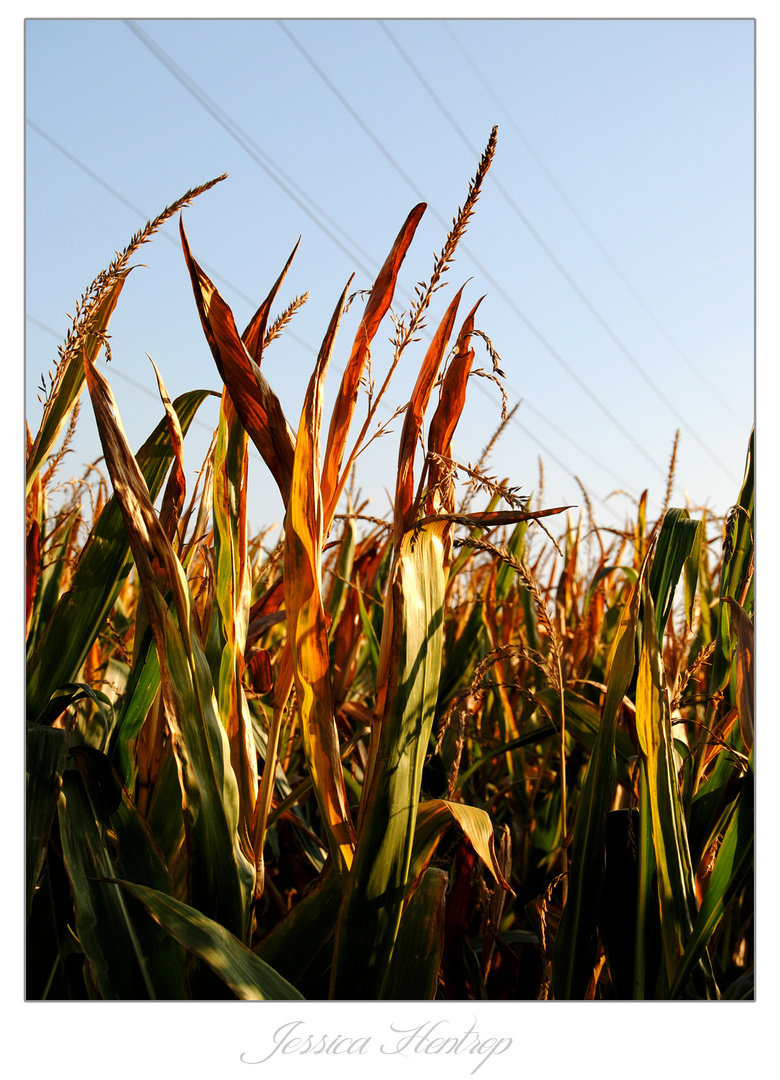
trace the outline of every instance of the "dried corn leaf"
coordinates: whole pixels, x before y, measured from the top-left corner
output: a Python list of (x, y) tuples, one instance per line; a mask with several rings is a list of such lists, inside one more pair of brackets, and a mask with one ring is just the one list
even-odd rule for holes
[(289, 498), (294, 455), (295, 437), (285, 418), (280, 402), (239, 336), (231, 310), (211, 281), (192, 257), (184, 230), (180, 223), (181, 240), (203, 329), (219, 372), (230, 394), (241, 421), (275, 479), (286, 506)]
[(322, 506), (319, 483), (320, 465), (319, 441), (322, 419), (323, 385), (346, 295), (345, 289), (333, 315), (308, 387), (296, 444), (291, 489), (285, 524), (284, 574), (288, 635), (301, 719), (304, 748), (334, 863), (340, 876), (345, 875), (352, 862), (354, 835), (348, 809), (334, 710), (329, 658), (328, 637), (322, 595), (321, 566), (323, 539)]
[(399, 270), (427, 204), (421, 202), (411, 211), (398, 235), (373, 287), (345, 369), (331, 417), (322, 469), (322, 497), (325, 525), (329, 528), (345, 479), (339, 475), (349, 431), (357, 400), (358, 390), (373, 339), (383, 318), (391, 304)]

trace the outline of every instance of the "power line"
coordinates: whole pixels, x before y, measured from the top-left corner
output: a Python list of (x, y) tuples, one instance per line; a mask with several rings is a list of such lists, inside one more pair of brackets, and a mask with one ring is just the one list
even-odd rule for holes
[[(216, 102), (212, 100), (193, 78), (182, 69), (147, 35), (130, 20), (125, 20), (126, 24), (190, 93), (281, 187), (342, 250), (347, 251), (322, 224), (319, 220), (262, 161), (258, 155), (249, 150), (250, 144), (269, 161), (268, 157)], [(665, 472), (576, 373), (563, 359), (541, 333), (530, 321), (498, 282), (464, 244), (462, 249), (515, 313), (593, 402), (661, 475)], [(280, 26), (299, 48), (303, 55), (382, 152), (387, 159), (418, 195), (422, 198), (422, 193), (361, 119), (287, 28)], [(279, 166), (271, 162), (277, 172), (284, 177), (352, 243), (359, 247), (355, 240), (319, 207), (303, 189), (283, 173)], [(444, 227), (448, 227), (443, 217), (431, 206), (432, 212)]]
[[(660, 400), (717, 465), (734, 481), (738, 482), (725, 464), (721, 462), (690, 425), (686, 419), (666, 397), (622, 342), (521, 210), (506, 188), (493, 176), (493, 182), (519, 219), (581, 301), (621, 352)], [(434, 102), (464, 143), (472, 153), (477, 155), (477, 151), (449, 111), (383, 21), (378, 19), (379, 24)]]
[[(29, 126), (93, 180), (101, 186), (126, 206), (139, 215), (142, 219), (146, 216), (143, 210), (134, 204), (118, 191), (104, 180), (96, 173), (77, 158), (32, 121), (28, 120), (27, 122)], [(509, 298), (499, 284), (479, 262), (474, 256), (467, 252), (474, 262), (485, 276), (504, 297), (504, 298), (516, 311), (548, 349), (570, 372), (572, 376), (582, 387), (585, 392), (589, 393), (588, 389), (568, 367), (565, 363), (539, 333), (535, 328), (516, 307), (510, 297)], [(381, 149), (385, 156), (403, 177), (410, 186), (422, 197), (422, 193), (416, 187), (411, 180), (403, 171), (398, 164), (373, 135), (359, 117), (333, 86), (316, 65), (314, 65), (315, 69), (324, 78), (326, 82), (364, 130), (370, 135), (377, 146)], [(590, 453), (578, 444), (567, 435), (559, 429), (539, 410), (530, 405), (526, 406), (534, 411), (561, 435), (569, 441), (579, 452), (588, 457), (600, 468), (611, 475), (616, 476), (613, 472)], [(524, 434), (531, 438), (538, 448), (544, 451), (550, 459), (555, 461), (566, 473), (574, 477), (574, 474), (558, 459), (554, 453), (539, 440), (535, 435), (513, 418), (512, 421)], [(200, 103), (205, 104), (200, 99), (201, 94), (205, 98), (205, 94), (194, 80), (179, 68), (179, 73), (173, 72), (176, 76), (193, 94)], [(203, 263), (204, 269), (207, 269), (213, 277), (222, 281), (238, 295), (244, 299), (250, 304), (256, 303), (225, 277)], [(309, 344), (290, 330), (284, 331), (290, 337), (312, 353), (316, 355), (316, 350), (312, 348)], [(159, 55), (162, 51), (150, 46), (151, 52), (170, 70), (174, 62), (167, 58), (171, 62), (167, 64), (165, 54)], [(117, 374), (121, 377), (134, 384), (137, 388), (142, 389), (152, 397), (154, 398), (153, 392), (141, 387), (140, 384), (136, 383), (117, 369), (115, 369)], [(225, 123), (222, 124), (231, 135), (234, 135), (229, 126), (233, 123), (227, 115), (221, 110)], [(432, 213), (442, 224), (446, 229), (447, 225), (442, 216), (431, 206)], [(161, 234), (171, 243), (178, 246), (178, 242), (162, 229)], [(58, 336), (54, 331), (40, 323), (31, 316), (28, 316), (32, 321), (41, 326), (56, 337)], [(339, 230), (357, 247), (359, 247), (351, 236), (342, 229)], [(309, 62), (314, 63), (302, 47), (300, 50)], [(517, 394), (517, 391), (507, 383), (507, 387), (512, 393)], [(304, 197), (309, 198), (307, 194), (300, 187), (298, 188)], [(214, 110), (204, 105), (213, 117), (214, 115)], [(622, 429), (627, 438), (631, 439), (630, 434), (624, 429)], [(488, 393), (489, 398), (494, 404), (498, 404), (497, 400), (492, 398)], [(340, 370), (337, 365), (332, 365), (337, 372)], [(298, 205), (300, 205), (300, 201), (292, 196)], [(618, 481), (622, 483), (626, 486), (624, 481), (617, 477)], [(484, 392), (484, 388), (478, 383), (479, 388)], [(309, 212), (309, 216), (316, 221), (313, 215)], [(600, 405), (598, 399), (594, 399), (597, 405)], [(289, 195), (289, 191), (281, 185)], [(250, 155), (257, 161), (255, 155)], [(152, 46), (155, 44), (149, 39)], [(648, 459), (654, 464), (653, 459)], [(214, 109), (220, 108), (215, 105)], [(313, 205), (317, 206), (312, 199)], [(288, 33), (288, 36), (293, 36)]]
[[(460, 243), (460, 250), (464, 252), (510, 308), (521, 320), (543, 346), (564, 369), (586, 395), (607, 418), (638, 451), (659, 474), (664, 475), (664, 471), (657, 462), (621, 423), (611, 411), (593, 392), (522, 311), (514, 300), (469, 249), (466, 244)], [(402, 177), (412, 184), (413, 190), (418, 191), (395, 160), (384, 147), (380, 147), (385, 156)], [(322, 75), (321, 71), (304, 49), (300, 47), (301, 52), (318, 73)], [(449, 228), (444, 219), (433, 207), (429, 207), (432, 213), (444, 227)], [(365, 131), (369, 130), (350, 105), (349, 110)], [(326, 83), (344, 104), (343, 96), (335, 90), (330, 80), (325, 79)], [(376, 145), (382, 146), (372, 133), (371, 138)], [(288, 36), (295, 40), (287, 29)]]
[[(336, 229), (344, 234), (344, 230), (281, 169), (279, 165), (210, 98), (202, 88), (181, 69), (163, 49), (159, 46), (132, 20), (122, 20), (125, 24), (195, 99), (266, 173), (327, 236), (346, 255), (370, 278), (374, 275), (335, 235), (321, 220), (326, 220)], [(317, 217), (301, 198), (295, 194), (294, 188), (306, 197), (322, 218)], [(350, 237), (351, 242), (373, 263), (370, 256)]]
[(732, 412), (731, 406), (721, 397), (702, 371), (694, 363), (653, 312), (590, 227), (551, 171), (532, 145), (518, 125), (512, 115), (484, 76), (447, 21), (443, 20), (444, 27), (486, 91), (498, 105), (528, 152), (532, 157), (562, 200), (614, 272), (654, 325), (680, 357), (730, 416)]

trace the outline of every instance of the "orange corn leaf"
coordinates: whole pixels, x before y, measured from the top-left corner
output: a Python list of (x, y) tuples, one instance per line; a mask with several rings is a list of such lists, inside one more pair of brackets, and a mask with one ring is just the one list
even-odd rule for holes
[(304, 747), (334, 863), (340, 875), (350, 868), (354, 846), (354, 834), (348, 810), (333, 703), (326, 620), (322, 601), (321, 566), (323, 539), (322, 504), (319, 484), (320, 466), (319, 442), (322, 419), (323, 384), (346, 295), (346, 288), (340, 299), (323, 342), (307, 392), (296, 443), (291, 493), (286, 516), (284, 573), (288, 634), (301, 719)]
[(409, 214), (373, 286), (341, 383), (331, 418), (323, 464), (322, 483), (322, 498), (325, 522), (329, 526), (345, 480), (339, 476), (349, 430), (357, 399), (359, 385), (370, 350), (371, 343), (391, 303), (399, 271), (420, 220), (426, 208), (426, 203), (420, 203)]
[(203, 329), (223, 381), (227, 387), (241, 421), (276, 481), (286, 507), (289, 498), (294, 456), (295, 437), (284, 415), (280, 402), (239, 336), (231, 310), (211, 281), (192, 257), (183, 226), (180, 221), (181, 240), (190, 275)]
[(414, 511), (413, 505), (414, 477), (414, 457), (424, 417), (443, 356), (449, 342), (463, 288), (461, 288), (453, 299), (432, 340), (420, 370), (414, 390), (405, 414), (399, 450), (394, 522), (395, 542), (399, 544), (403, 533), (411, 527)]
[(262, 352), (271, 306), (295, 256), (300, 242), (299, 238), (285, 266), (268, 295), (255, 314), (242, 335), (242, 340), (249, 354), (257, 365), (261, 365)]
[[(465, 404), (467, 383), (474, 357), (474, 351), (470, 347), (470, 341), (474, 328), (474, 318), (482, 297), (466, 318), (459, 335), (456, 354), (446, 372), (442, 384), (439, 404), (431, 422), (428, 443), (429, 451), (443, 457), (451, 457), (452, 438)], [(429, 465), (428, 486), (432, 493), (427, 505), (429, 512), (435, 513), (441, 510), (452, 512), (454, 508), (454, 490), (452, 481), (445, 479), (446, 466), (434, 460)]]

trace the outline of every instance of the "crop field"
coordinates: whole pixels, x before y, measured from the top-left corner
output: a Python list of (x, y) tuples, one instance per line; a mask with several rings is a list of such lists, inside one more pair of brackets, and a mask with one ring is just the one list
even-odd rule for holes
[[(581, 507), (545, 506), (542, 468), (536, 492), (522, 497), (500, 454), (507, 409), (468, 463), (453, 458), (453, 441), (473, 375), (502, 386), (501, 362), (475, 308), (460, 310), (462, 291), (441, 292), (495, 151), (494, 131), (428, 279), (403, 311), (394, 287), (426, 204), (411, 209), (368, 296), (343, 288), (296, 415), (287, 417), (262, 368), (266, 349), (285, 350), (284, 331), (304, 299), (282, 300), (287, 263), (244, 330), (192, 251), (180, 217), (183, 266), (222, 387), (219, 423), (196, 484), (187, 486), (182, 458), (187, 432), (210, 391), (192, 390), (171, 401), (158, 371), (162, 419), (135, 453), (129, 446), (110, 383), (109, 323), (138, 252), (164, 224), (219, 180), (189, 191), (138, 234), (83, 295), (53, 371), (42, 383), (43, 416), (38, 432), (27, 432), (26, 513), (26, 929), (28, 999), (635, 1000), (753, 998), (754, 960), (753, 434), (745, 431), (744, 479), (724, 520), (694, 506), (670, 506), (676, 455), (669, 460), (667, 497), (658, 521), (648, 520), (646, 491), (621, 529), (598, 525), (585, 490)], [(381, 432), (397, 463), (392, 515), (373, 518), (360, 497), (361, 451)], [(250, 534), (246, 509), (250, 442), (278, 487), (285, 509), (283, 533)], [(104, 456), (63, 499), (60, 481), (81, 408), (93, 410)], [(324, 408), (324, 387), (343, 312), (352, 303), (363, 309), (330, 415)], [(392, 401), (393, 375), (402, 360), (419, 372), (409, 401)], [(376, 413), (381, 402), (393, 408), (392, 434)], [(488, 371), (475, 369), (475, 347), (489, 354)]]

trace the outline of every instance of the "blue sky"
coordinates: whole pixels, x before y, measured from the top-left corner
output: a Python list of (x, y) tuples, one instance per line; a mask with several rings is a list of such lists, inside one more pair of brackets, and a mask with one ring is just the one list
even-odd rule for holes
[[(427, 278), (494, 124), (499, 128), (497, 153), (471, 225), (428, 320), (432, 330), (454, 290), (467, 280), (463, 314), (484, 294), (477, 325), (490, 336), (501, 357), (509, 404), (523, 401), (489, 461), (489, 470), (530, 494), (539, 491), (539, 456), (543, 460), (545, 505), (582, 504), (585, 485), (598, 523), (618, 527), (646, 487), (652, 515), (661, 506), (675, 430), (681, 429), (673, 502), (725, 511), (737, 496), (754, 404), (754, 23), (750, 20), (371, 20), (42, 20), (26, 23), (26, 410), (33, 432), (41, 412), (35, 396), (40, 373), (51, 367), (77, 297), (138, 228), (189, 188), (227, 171), (229, 178), (183, 213), (193, 253), (213, 278), (243, 327), (272, 284), (299, 236), (303, 240), (279, 299), (280, 308), (307, 289), (312, 297), (264, 359), (264, 370), (296, 428), (306, 384), (331, 311), (351, 273), (355, 288), (368, 288), (409, 210), (420, 200), (429, 204), (400, 277), (395, 306), (406, 305), (416, 282)], [(201, 330), (173, 222), (138, 258), (111, 325), (113, 362), (107, 370), (131, 444), (137, 448), (162, 415), (148, 353), (160, 369), (172, 396), (197, 386), (219, 389), (219, 377)], [(499, 397), (492, 384), (475, 377), (454, 449), (461, 462), (475, 461), (499, 422)], [(398, 424), (365, 454), (357, 479), (375, 514), (386, 512), (397, 452)], [(281, 519), (281, 501), (258, 455), (252, 454), (249, 519), (256, 529)], [(187, 440), (185, 465), (192, 484), (205, 453), (217, 410), (209, 406)], [(357, 303), (342, 324), (328, 384), (331, 402), (360, 317)], [(85, 398), (71, 471), (100, 454), (93, 418)], [(393, 407), (407, 400), (426, 340), (408, 358), (386, 400)], [(390, 355), (388, 319), (377, 337), (373, 357), (377, 379)], [(490, 368), (489, 356), (477, 341), (477, 366)]]

